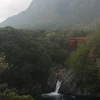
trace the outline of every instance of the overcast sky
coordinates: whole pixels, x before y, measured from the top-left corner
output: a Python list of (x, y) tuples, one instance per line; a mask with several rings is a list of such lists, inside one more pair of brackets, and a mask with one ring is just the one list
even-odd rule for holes
[(33, 0), (0, 0), (0, 22), (1, 22), (6, 19), (6, 18), (17, 14), (21, 12), (22, 11), (23, 11), (28, 8), (28, 7), (32, 1)]

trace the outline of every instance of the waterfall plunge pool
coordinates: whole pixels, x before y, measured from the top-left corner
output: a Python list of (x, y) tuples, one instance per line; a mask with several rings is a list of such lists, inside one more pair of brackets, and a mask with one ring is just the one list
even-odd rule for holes
[(40, 96), (40, 99), (43, 100), (75, 100), (76, 99), (75, 96), (67, 96), (63, 94), (58, 93), (61, 86), (62, 81), (60, 81), (58, 80), (56, 84), (55, 91), (50, 93), (45, 93)]
[(54, 92), (41, 94), (42, 95), (38, 97), (37, 100), (100, 100), (100, 97), (93, 97), (89, 96), (91, 97), (83, 96), (75, 96), (71, 95), (61, 94), (59, 93), (59, 89), (61, 85), (62, 81), (60, 81), (58, 80), (56, 84), (55, 91)]
[(55, 95), (49, 95), (51, 94), (47, 95), (42, 96), (42, 95), (35, 99), (38, 100), (100, 100), (100, 97), (88, 96), (76, 96), (63, 94)]

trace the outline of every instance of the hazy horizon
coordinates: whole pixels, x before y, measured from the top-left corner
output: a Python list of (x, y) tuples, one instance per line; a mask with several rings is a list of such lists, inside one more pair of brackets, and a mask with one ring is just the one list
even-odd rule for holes
[(32, 1), (33, 0), (0, 0), (0, 24), (2, 22), (9, 17), (10, 17), (14, 15), (16, 15), (21, 12), (27, 9)]

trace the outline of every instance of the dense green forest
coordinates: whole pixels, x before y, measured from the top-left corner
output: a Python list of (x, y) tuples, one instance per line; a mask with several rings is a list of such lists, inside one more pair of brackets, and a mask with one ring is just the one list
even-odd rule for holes
[[(7, 27), (3, 28), (0, 28), (0, 95), (1, 99), (6, 98), (2, 100), (33, 100), (32, 96), (35, 96), (42, 93), (48, 79), (50, 72), (51, 69), (55, 68), (59, 65), (61, 65), (66, 68), (68, 67), (72, 69), (73, 69), (74, 74), (76, 81), (76, 85), (77, 87), (81, 87), (81, 91), (92, 92), (90, 93), (95, 93), (95, 94), (100, 92), (100, 85), (99, 87), (100, 81), (100, 66), (99, 68), (100, 62), (100, 50), (99, 52), (100, 46), (99, 42), (100, 40), (100, 31), (96, 32), (86, 31), (80, 30), (82, 31), (74, 30), (58, 30), (54, 31), (36, 30), (31, 30), (15, 29), (11, 27)], [(65, 40), (65, 38), (72, 39), (76, 37), (87, 37), (87, 41), (82, 42), (78, 42), (75, 46), (74, 50), (67, 49), (68, 43), (69, 42)], [(39, 89), (42, 88), (42, 91), (40, 91), (36, 93), (34, 91)]]
[(58, 34), (58, 36), (55, 35), (55, 32), (49, 32), (47, 33), (46, 31), (42, 30), (38, 30), (34, 31), (30, 30), (22, 30), (14, 29), (11, 27), (0, 28), (0, 85), (1, 83), (0, 89), (1, 93), (7, 90), (4, 90), (7, 88), (12, 90), (14, 87), (18, 92), (20, 95), (27, 94), (33, 95), (33, 93), (31, 90), (31, 88), (39, 84), (41, 84), (42, 87), (45, 86), (46, 82), (48, 78), (50, 69), (57, 66), (57, 65), (62, 64), (64, 65), (65, 59), (66, 61), (67, 53), (66, 46), (61, 44), (64, 44), (64, 42), (63, 38), (59, 36), (61, 34)]

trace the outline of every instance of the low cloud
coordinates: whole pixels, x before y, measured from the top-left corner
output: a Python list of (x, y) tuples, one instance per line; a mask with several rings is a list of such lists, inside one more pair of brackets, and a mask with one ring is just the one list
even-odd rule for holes
[(15, 15), (21, 12), (22, 11), (23, 11), (28, 8), (28, 7), (30, 4), (32, 0), (0, 0), (0, 22), (4, 20), (8, 17)]

